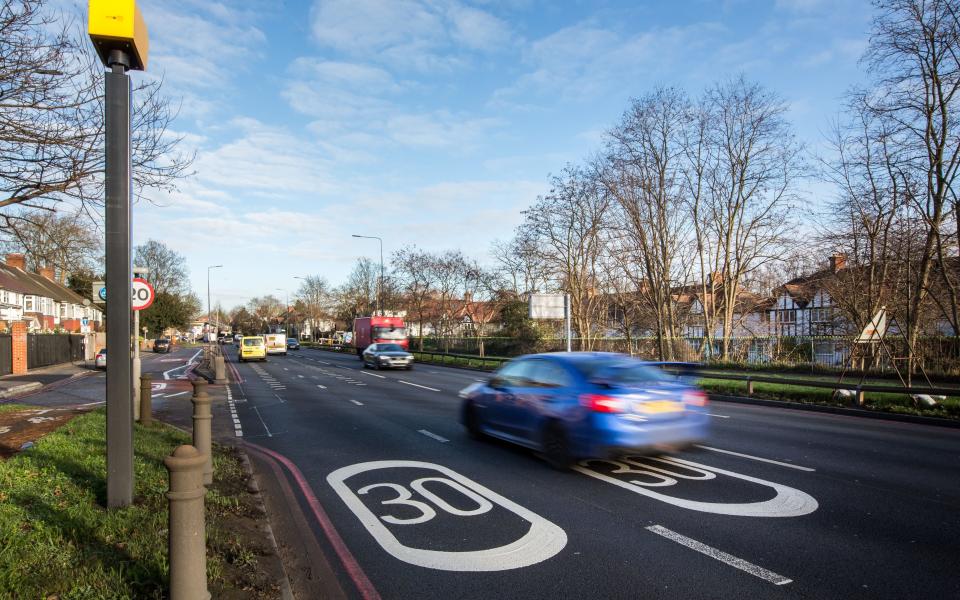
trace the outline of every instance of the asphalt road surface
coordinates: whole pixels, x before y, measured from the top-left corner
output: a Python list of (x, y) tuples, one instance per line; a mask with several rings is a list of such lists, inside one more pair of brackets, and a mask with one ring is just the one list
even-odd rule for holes
[(260, 363), (236, 364), (235, 347), (226, 353), (244, 381), (229, 387), (238, 435), (285, 463), (284, 473), (344, 593), (349, 597), (384, 598), (877, 598), (960, 597), (960, 430), (719, 402), (711, 403), (713, 434), (706, 447), (672, 455), (587, 462), (569, 474), (552, 470), (530, 452), (501, 443), (471, 440), (458, 422), (458, 391), (485, 374), (421, 364), (411, 371), (366, 371), (355, 356), (306, 349)]

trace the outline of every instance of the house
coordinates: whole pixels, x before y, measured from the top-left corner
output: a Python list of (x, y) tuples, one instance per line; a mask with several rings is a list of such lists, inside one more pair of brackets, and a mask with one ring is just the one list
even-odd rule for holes
[(26, 321), (29, 330), (35, 332), (63, 331), (79, 333), (85, 330), (96, 331), (102, 328), (103, 314), (100, 309), (92, 305), (81, 296), (55, 280), (53, 267), (41, 268), (38, 273), (31, 273), (25, 270), (25, 255), (8, 253), (5, 263), (0, 263), (0, 329), (9, 329), (11, 322)]
[(840, 317), (833, 299), (828, 291), (830, 282), (835, 280), (838, 273), (846, 267), (846, 257), (841, 254), (834, 254), (829, 259), (828, 266), (809, 275), (794, 278), (774, 290), (774, 303), (770, 310), (770, 319), (774, 335), (782, 337), (838, 335), (848, 333), (846, 324)]

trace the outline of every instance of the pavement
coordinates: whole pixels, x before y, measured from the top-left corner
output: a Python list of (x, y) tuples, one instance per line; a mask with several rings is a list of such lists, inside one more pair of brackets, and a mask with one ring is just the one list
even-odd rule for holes
[(960, 535), (960, 430), (724, 402), (711, 403), (712, 438), (691, 452), (582, 462), (575, 472), (555, 472), (529, 451), (501, 443), (471, 440), (458, 422), (459, 390), (485, 374), (424, 364), (411, 371), (365, 371), (355, 356), (306, 349), (260, 363), (235, 364), (232, 351), (225, 352), (242, 381), (229, 385), (236, 438), (242, 438), (256, 466), (271, 515), (294, 592), (299, 597), (393, 598), (864, 598), (960, 597), (956, 541)]
[(92, 364), (82, 361), (74, 363), (66, 363), (49, 367), (32, 370), (26, 374), (18, 375), (9, 375), (0, 377), (0, 401), (17, 397), (29, 392), (35, 391), (50, 385), (58, 384), (64, 381), (92, 374)]

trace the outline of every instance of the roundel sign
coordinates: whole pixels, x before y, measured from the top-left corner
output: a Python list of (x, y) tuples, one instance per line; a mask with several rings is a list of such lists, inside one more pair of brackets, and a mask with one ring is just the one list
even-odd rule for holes
[(155, 298), (155, 291), (149, 282), (141, 278), (134, 278), (132, 281), (132, 310), (143, 310), (151, 306)]

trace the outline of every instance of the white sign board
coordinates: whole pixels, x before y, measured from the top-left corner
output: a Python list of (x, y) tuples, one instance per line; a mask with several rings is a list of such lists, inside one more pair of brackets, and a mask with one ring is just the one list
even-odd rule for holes
[(880, 341), (886, 333), (887, 323), (885, 307), (881, 307), (879, 311), (874, 316), (870, 323), (864, 328), (856, 340), (856, 343), (868, 343)]
[(531, 294), (529, 300), (529, 318), (534, 319), (565, 319), (565, 294)]

